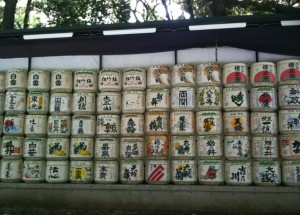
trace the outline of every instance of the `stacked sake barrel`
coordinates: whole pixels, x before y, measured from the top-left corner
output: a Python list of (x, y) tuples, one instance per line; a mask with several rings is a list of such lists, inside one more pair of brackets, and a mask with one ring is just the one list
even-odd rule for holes
[(24, 160), (23, 167), (23, 182), (45, 182), (45, 171), (46, 163), (45, 159), (46, 155), (45, 153), (47, 137), (47, 126), (49, 103), (50, 75), (50, 73), (46, 71), (33, 70), (28, 73), (28, 84), (27, 88), (29, 92), (27, 96), (27, 114), (25, 117), (25, 133), (26, 137), (23, 146), (23, 156)]
[(73, 79), (73, 72), (65, 70), (56, 70), (51, 72), (51, 91), (49, 109), (50, 116), (48, 118), (48, 127), (47, 125), (48, 133), (48, 137), (46, 147), (46, 182), (51, 183), (65, 183), (69, 180), (70, 156), (70, 140), (72, 105)]
[(259, 62), (251, 65), (251, 83), (252, 87), (250, 95), (251, 118), (252, 150), (252, 155), (254, 159), (253, 164), (253, 174), (254, 184), (266, 186), (279, 185), (281, 182), (281, 173), (279, 156), (278, 151), (278, 131), (277, 112), (276, 114), (277, 106), (276, 76), (276, 67), (274, 63), (268, 62)]
[(72, 112), (73, 114), (72, 119), (71, 132), (70, 155), (71, 160), (70, 164), (69, 181), (72, 183), (90, 183), (93, 181), (94, 167), (93, 156), (94, 158), (94, 137), (96, 133), (96, 119), (95, 115), (96, 109), (96, 99), (95, 94), (97, 91), (98, 86), (97, 83), (97, 72), (93, 71), (74, 71), (74, 80), (73, 82), (74, 90), (72, 102)]
[(224, 172), (223, 135), (223, 121), (221, 112), (222, 108), (222, 88), (221, 69), (219, 64), (215, 63), (206, 63), (198, 65), (197, 72), (197, 88), (196, 93), (197, 97), (196, 102), (197, 113), (196, 117), (197, 133), (197, 154), (199, 158), (198, 165), (198, 180), (200, 184), (216, 185), (224, 183)]
[(279, 85), (278, 89), (278, 93), (279, 107), (280, 107), (278, 120), (279, 120), (279, 128), (280, 134), (279, 141), (279, 145), (281, 153), (282, 163), (282, 180), (285, 185), (296, 186), (300, 186), (300, 126), (299, 122), (300, 118), (300, 109), (299, 111), (300, 103), (299, 97), (300, 93), (300, 61), (293, 59), (291, 60), (279, 61), (277, 64), (277, 76)]
[(122, 76), (121, 71), (115, 70), (105, 69), (107, 70), (101, 70), (98, 74), (98, 88), (99, 92), (97, 98), (97, 137), (95, 140), (95, 148), (94, 157), (95, 161), (94, 166), (94, 183), (114, 183), (118, 182), (119, 176), (119, 168), (118, 161), (119, 157), (120, 141), (120, 124), (121, 102)]
[(225, 88), (223, 90), (223, 107), (225, 111), (224, 114), (224, 132), (225, 136), (224, 141), (224, 152), (226, 160), (225, 167), (225, 180), (228, 185), (248, 185), (252, 184), (252, 164), (250, 150), (250, 134), (249, 111), (248, 113), (249, 106), (248, 79), (248, 68), (246, 64), (240, 63), (231, 63), (223, 65), (223, 84)]
[[(5, 84), (3, 84), (3, 76), (1, 73), (1, 92), (5, 91), (2, 87), (6, 86), (5, 100), (2, 97), (2, 104), (5, 104), (4, 108), (5, 114), (3, 118), (1, 115), (1, 134), (3, 125), (3, 133), (1, 151), (2, 158), (1, 163), (1, 170), (0, 170), (2, 182), (15, 182), (22, 181), (22, 173), (23, 159), (22, 161), (24, 138), (25, 115), (26, 109), (27, 81), (27, 71), (23, 70), (9, 70), (6, 74), (5, 80)], [(3, 97), (3, 94), (0, 95)], [(1, 111), (3, 112), (3, 108)]]
[(194, 112), (195, 108), (195, 94), (196, 76), (196, 72), (193, 65), (185, 64), (178, 64), (173, 67), (172, 72), (172, 79), (171, 102), (170, 125), (171, 145), (171, 181), (175, 184), (195, 184), (197, 181), (197, 164), (195, 159), (196, 153), (196, 147), (194, 135), (195, 135), (195, 116)]
[(130, 68), (123, 71), (123, 83), (122, 104), (121, 129), (120, 154), (120, 179), (121, 183), (130, 184), (136, 184), (144, 182), (144, 164), (145, 124), (144, 114), (145, 110), (145, 93), (144, 91), (146, 87), (146, 72), (144, 69), (136, 68)]
[(168, 184), (170, 181), (170, 171), (169, 148), (169, 118), (170, 96), (169, 89), (171, 85), (170, 71), (168, 66), (151, 66), (147, 72), (147, 82), (146, 101), (145, 128), (146, 135), (145, 150), (145, 178), (147, 183), (152, 184)]

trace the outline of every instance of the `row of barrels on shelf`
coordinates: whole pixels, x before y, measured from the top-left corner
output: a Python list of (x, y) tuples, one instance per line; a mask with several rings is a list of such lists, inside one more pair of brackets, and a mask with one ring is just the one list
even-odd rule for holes
[(145, 181), (150, 184), (168, 184), (171, 182), (175, 184), (195, 184), (197, 183), (211, 185), (220, 185), (225, 183), (229, 185), (254, 185), (273, 186), (282, 184), (296, 186), (300, 186), (300, 161), (283, 161), (281, 166), (281, 161), (235, 161), (213, 160), (177, 160), (147, 160), (144, 164), (144, 160), (129, 160), (93, 161), (55, 161), (33, 160), (25, 160), (19, 159), (17, 160), (1, 160), (1, 167), (0, 178), (2, 182), (17, 182), (22, 181), (32, 183), (38, 182), (59, 183), (90, 183), (94, 182), (107, 184), (120, 182), (126, 184), (139, 184)]
[(222, 85), (222, 81), (225, 87), (248, 84), (248, 79), (253, 86), (275, 86), (278, 80), (278, 84), (291, 84), (300, 83), (300, 61), (296, 59), (291, 60), (279, 61), (276, 68), (275, 64), (271, 62), (259, 62), (251, 65), (251, 75), (249, 79), (247, 64), (241, 63), (233, 63), (225, 64), (222, 72), (220, 65), (216, 63), (206, 63), (198, 65), (197, 70), (192, 64), (181, 64), (175, 65), (172, 69), (172, 77), (168, 66), (154, 66), (149, 68), (146, 76), (146, 70), (141, 68), (130, 68), (123, 71), (108, 69), (100, 71), (97, 79), (97, 72), (93, 71), (75, 71), (73, 76), (73, 72), (60, 70), (53, 71), (51, 76), (49, 71), (30, 70), (27, 81), (27, 71), (23, 70), (10, 70), (6, 72), (6, 79), (4, 71), (0, 75), (0, 92), (9, 91), (20, 91), (24, 90), (46, 92), (50, 90), (54, 92), (81, 92), (111, 91), (130, 90), (144, 90), (146, 87), (151, 88), (165, 88), (178, 86), (213, 85)]

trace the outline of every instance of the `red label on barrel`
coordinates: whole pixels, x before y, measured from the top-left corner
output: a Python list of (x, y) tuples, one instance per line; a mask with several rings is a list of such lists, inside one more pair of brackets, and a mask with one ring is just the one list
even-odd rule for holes
[(261, 82), (267, 83), (265, 82), (271, 83), (275, 83), (276, 79), (274, 74), (272, 72), (266, 71), (261, 71), (257, 73), (254, 78), (254, 82), (257, 83), (263, 83)]
[(282, 81), (289, 80), (299, 80), (300, 78), (300, 71), (296, 69), (292, 68), (291, 68), (289, 69), (288, 69), (283, 72), (282, 73), (280, 77), (281, 82)]
[(235, 72), (231, 73), (231, 74), (227, 76), (226, 81), (226, 83), (247, 83), (247, 78), (245, 74), (240, 72)]
[(164, 173), (165, 168), (160, 164), (158, 165), (154, 165), (154, 169), (153, 170), (149, 176), (147, 180), (152, 181), (158, 181), (162, 179), (165, 174)]

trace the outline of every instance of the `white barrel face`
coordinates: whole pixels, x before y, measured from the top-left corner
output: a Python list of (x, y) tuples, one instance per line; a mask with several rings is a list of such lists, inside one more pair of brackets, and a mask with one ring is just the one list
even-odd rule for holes
[(198, 164), (198, 180), (200, 184), (215, 185), (225, 184), (224, 183), (224, 161), (222, 160), (200, 160)]
[(146, 72), (144, 69), (140, 68), (128, 68), (130, 69), (125, 69), (123, 72), (123, 90), (127, 91), (128, 90), (136, 90), (143, 91), (146, 87)]
[(292, 59), (290, 60), (285, 60), (277, 62), (277, 76), (279, 84), (279, 85), (286, 84), (300, 84), (300, 60)]
[(222, 79), (221, 68), (219, 64), (215, 63), (206, 63), (202, 64), (199, 64), (197, 68), (197, 84), (203, 86), (203, 85), (218, 86), (222, 85)]
[(193, 112), (185, 111), (175, 111), (170, 113), (170, 130), (172, 135), (193, 135), (195, 131), (195, 123), (194, 114)]
[(97, 183), (101, 184), (105, 184), (118, 183), (119, 169), (118, 161), (96, 161), (94, 165), (94, 182)]
[(197, 89), (196, 102), (196, 106), (197, 110), (221, 110), (222, 108), (223, 103), (222, 96), (222, 90), (220, 87), (216, 86), (207, 86), (205, 87), (200, 87)]
[(93, 181), (94, 165), (93, 161), (72, 161), (70, 162), (69, 177), (69, 182), (72, 183), (90, 183)]
[(119, 157), (120, 143), (119, 138), (96, 138), (95, 142), (94, 159), (97, 160), (105, 160), (118, 159)]
[(98, 90), (102, 92), (110, 91), (117, 92), (121, 91), (122, 87), (122, 75), (121, 71), (117, 70), (104, 69), (106, 70), (101, 70), (98, 74)]
[(48, 119), (48, 137), (69, 137), (71, 132), (70, 133), (71, 127), (71, 117), (69, 116), (49, 116)]
[(226, 161), (225, 166), (225, 178), (226, 184), (231, 185), (251, 185), (253, 181), (252, 166), (252, 161)]
[(139, 184), (143, 182), (144, 180), (144, 164), (143, 160), (121, 160), (120, 165), (120, 179), (121, 183), (126, 184)]
[(223, 155), (223, 143), (222, 136), (220, 135), (203, 135), (197, 137), (197, 153), (200, 159), (210, 160), (211, 159), (215, 160), (216, 159), (221, 159)]
[(195, 108), (195, 92), (194, 88), (188, 87), (178, 87), (172, 89), (171, 100), (171, 108), (174, 110), (194, 110)]
[(148, 89), (146, 92), (146, 110), (149, 111), (168, 111), (170, 107), (170, 99), (169, 90), (167, 89)]
[(146, 163), (145, 178), (147, 183), (150, 184), (168, 184), (170, 181), (170, 164), (168, 160), (147, 160)]
[(5, 86), (6, 84), (6, 90), (9, 91), (23, 91), (27, 90), (27, 71), (23, 70), (8, 70), (6, 74), (6, 81)]
[(50, 87), (50, 72), (46, 71), (37, 70), (33, 70), (28, 73), (28, 84), (27, 89), (30, 91), (47, 92), (49, 91)]
[(69, 177), (69, 161), (47, 161), (46, 164), (46, 171), (45, 179), (47, 183), (65, 183), (68, 181)]
[(273, 186), (281, 184), (281, 170), (280, 165), (281, 165), (279, 161), (254, 161), (253, 164), (253, 170), (254, 180), (254, 184), (258, 185), (269, 186)]
[(248, 74), (248, 68), (246, 64), (242, 63), (228, 63), (230, 64), (225, 64), (223, 67), (223, 85), (226, 87), (231, 87), (244, 86), (248, 84), (248, 79), (249, 81)]
[(270, 62), (256, 62), (258, 63), (253, 63), (251, 66), (251, 77), (250, 81), (252, 86), (254, 87), (261, 86), (275, 86), (277, 82), (276, 73), (276, 67), (274, 63)]
[(170, 156), (175, 159), (191, 159), (195, 157), (196, 155), (196, 141), (194, 136), (173, 136), (171, 137), (170, 150)]
[(22, 178), (24, 182), (35, 183), (40, 183), (45, 181), (45, 173), (46, 161), (42, 160), (25, 160), (23, 163), (23, 173)]
[(94, 71), (87, 71), (83, 70), (85, 71), (75, 71), (74, 74), (74, 83), (73, 81), (74, 87), (74, 92), (84, 92), (88, 93), (89, 92), (94, 93), (96, 92), (98, 87), (97, 82), (97, 73)]
[(6, 92), (5, 97), (4, 109), (6, 113), (12, 113), (16, 114), (21, 113), (25, 113), (26, 111), (26, 92), (24, 91), (21, 91), (17, 92)]
[(171, 83), (170, 78), (171, 80), (170, 74), (170, 70), (168, 66), (152, 66), (148, 69), (147, 74), (147, 87), (150, 88), (166, 88), (170, 87)]
[(171, 181), (175, 184), (195, 184), (197, 181), (197, 165), (195, 160), (172, 160), (171, 165)]
[(15, 159), (22, 158), (23, 152), (23, 145), (24, 139), (23, 137), (11, 136), (5, 136), (3, 137), (2, 138), (2, 144), (0, 144), (1, 148), (1, 150), (0, 155), (5, 159)]
[(45, 92), (29, 92), (27, 98), (27, 112), (30, 114), (47, 114), (49, 109), (49, 93)]
[(247, 111), (249, 108), (249, 95), (248, 91), (246, 87), (229, 87), (223, 89), (223, 106), (225, 111)]
[(229, 160), (246, 160), (251, 159), (251, 149), (250, 138), (247, 136), (225, 136), (224, 143), (224, 151), (225, 157)]
[(223, 132), (223, 124), (222, 113), (219, 111), (198, 111), (196, 117), (196, 121), (197, 131), (198, 135), (205, 135), (222, 134)]
[(50, 97), (50, 101), (49, 112), (51, 115), (63, 115), (67, 116), (71, 115), (72, 111), (72, 94), (68, 93), (52, 93)]
[(22, 181), (22, 166), (23, 160), (21, 159), (2, 159), (0, 163), (1, 164), (0, 173), (0, 178), (1, 182), (18, 182)]
[(83, 115), (88, 114), (86, 115), (91, 115), (95, 114), (96, 108), (96, 98), (94, 93), (73, 93), (73, 98), (72, 111), (74, 115)]
[(174, 65), (172, 71), (172, 85), (173, 87), (178, 86), (195, 86), (196, 82), (196, 78), (195, 80), (196, 74), (194, 66), (195, 65), (187, 64), (177, 64), (179, 65)]
[(32, 138), (26, 137), (28, 138), (25, 138), (23, 149), (23, 156), (25, 160), (41, 160), (45, 159), (46, 155), (46, 138)]
[(51, 92), (52, 92), (71, 93), (73, 89), (73, 73), (72, 71), (60, 70), (56, 70), (51, 73)]
[(97, 113), (100, 114), (119, 114), (121, 111), (121, 106), (122, 102), (121, 98), (121, 94), (117, 92), (102, 92), (98, 94), (97, 99)]

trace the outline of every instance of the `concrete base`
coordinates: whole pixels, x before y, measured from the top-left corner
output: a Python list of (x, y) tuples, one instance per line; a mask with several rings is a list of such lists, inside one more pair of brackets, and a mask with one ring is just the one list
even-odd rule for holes
[(65, 208), (96, 209), (135, 210), (150, 211), (155, 210), (164, 211), (191, 211), (211, 213), (234, 214), (296, 214), (300, 213), (300, 206), (299, 202), (300, 194), (300, 187), (282, 187), (234, 186), (214, 186), (192, 185), (131, 185), (117, 184), (111, 185), (89, 184), (39, 184), (17, 183), (0, 183), (0, 206), (7, 206)]

